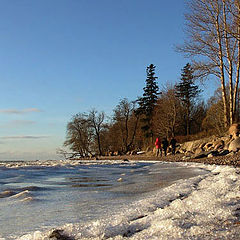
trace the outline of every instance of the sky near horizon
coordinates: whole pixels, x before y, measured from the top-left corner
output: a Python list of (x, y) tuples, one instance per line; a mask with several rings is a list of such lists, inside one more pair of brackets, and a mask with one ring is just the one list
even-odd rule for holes
[[(41, 0), (36, 1), (28, 0), (0, 0), (0, 78), (1, 84), (0, 107), (0, 160), (20, 160), (57, 159), (56, 149), (62, 147), (66, 134), (66, 125), (73, 115), (79, 112), (86, 112), (94, 108), (100, 111), (105, 111), (107, 115), (111, 117), (112, 111), (123, 97), (133, 100), (142, 95), (146, 77), (146, 67), (152, 63), (156, 66), (156, 74), (160, 88), (169, 83), (175, 84), (180, 78), (181, 70), (189, 60), (174, 51), (175, 46), (182, 43), (184, 39), (184, 17), (185, 7), (184, 0), (69, 0)], [(204, 90), (205, 98), (213, 94), (214, 86)]]

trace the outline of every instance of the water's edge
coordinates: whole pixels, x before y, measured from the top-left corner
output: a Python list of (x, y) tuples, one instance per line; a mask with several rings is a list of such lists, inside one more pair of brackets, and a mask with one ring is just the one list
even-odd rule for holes
[(166, 188), (182, 179), (193, 178), (199, 175), (205, 174), (208, 172), (201, 168), (185, 166), (173, 163), (126, 162), (116, 163), (117, 162), (86, 163), (82, 164), (79, 160), (77, 165), (75, 162), (71, 165), (67, 162), (66, 164), (53, 162), (45, 162), (41, 164), (38, 162), (30, 163), (23, 162), (5, 163), (5, 165), (0, 167), (1, 175), (0, 181), (1, 185), (0, 198), (0, 206), (5, 210), (1, 212), (1, 217), (0, 230), (0, 236), (10, 239), (14, 239), (18, 236), (38, 230), (60, 226), (66, 223), (84, 224), (97, 220), (101, 221), (113, 215), (117, 216), (122, 215), (122, 211), (118, 212), (121, 209), (125, 209), (122, 217), (128, 213), (133, 218), (139, 218), (132, 212), (136, 207), (136, 202), (143, 201), (145, 208), (149, 203), (149, 198), (155, 198), (156, 193), (161, 189)]

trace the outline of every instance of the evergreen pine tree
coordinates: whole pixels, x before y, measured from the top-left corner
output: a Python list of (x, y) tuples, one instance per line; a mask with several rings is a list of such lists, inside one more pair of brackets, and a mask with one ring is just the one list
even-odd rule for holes
[(142, 116), (142, 120), (143, 124), (142, 129), (144, 133), (145, 137), (153, 137), (152, 123), (153, 111), (158, 98), (158, 92), (159, 88), (156, 82), (157, 77), (155, 75), (155, 67), (152, 63), (147, 67), (146, 71), (147, 75), (146, 81), (146, 85), (143, 89), (144, 91), (143, 96), (138, 99), (139, 108), (137, 110), (137, 114), (143, 115)]
[(180, 83), (176, 85), (176, 95), (180, 100), (185, 111), (185, 119), (186, 127), (185, 125), (186, 135), (190, 135), (190, 122), (191, 110), (194, 103), (194, 101), (199, 95), (201, 91), (198, 87), (198, 86), (194, 84), (194, 78), (193, 74), (194, 72), (190, 64), (188, 63), (187, 63), (182, 70)]

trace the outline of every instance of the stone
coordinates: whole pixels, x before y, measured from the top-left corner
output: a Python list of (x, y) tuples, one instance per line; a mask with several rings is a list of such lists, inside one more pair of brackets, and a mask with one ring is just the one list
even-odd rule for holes
[(64, 231), (60, 229), (55, 229), (57, 230), (53, 230), (53, 231), (49, 236), (50, 239), (61, 240), (73, 240), (73, 238), (68, 236), (64, 234)]
[(189, 156), (183, 156), (182, 159), (183, 161), (190, 160), (192, 158)]
[(238, 137), (234, 139), (229, 145), (229, 146), (228, 150), (231, 151), (235, 152), (239, 150), (240, 148), (240, 137)]
[(223, 140), (220, 140), (215, 142), (213, 148), (215, 149), (213, 150), (222, 149), (224, 148), (224, 144), (225, 145)]
[(206, 156), (209, 158), (211, 158), (215, 156), (211, 153)]
[(195, 153), (196, 155), (202, 153), (203, 151), (203, 149), (201, 148), (197, 148), (195, 151)]
[(199, 147), (199, 148), (204, 149), (204, 148), (206, 144), (206, 142), (202, 143)]
[(187, 153), (185, 152), (190, 152), (195, 153), (196, 150), (200, 148), (201, 149), (207, 150), (210, 146), (205, 146), (208, 144), (212, 144), (212, 143), (216, 138), (216, 136), (213, 136), (209, 137), (197, 140), (191, 141), (186, 142), (180, 145), (180, 152)]
[(185, 152), (185, 150), (180, 148), (179, 150), (178, 150), (180, 154), (184, 154)]
[(186, 152), (195, 152), (196, 149), (200, 147), (199, 146), (203, 143), (202, 140), (197, 140), (193, 141), (186, 142), (182, 144), (181, 145), (181, 149)]
[(219, 152), (219, 156), (223, 156), (229, 154), (229, 150), (225, 149)]
[(122, 152), (120, 151), (114, 151), (113, 154), (113, 156), (121, 156), (122, 154)]
[(133, 150), (130, 155), (136, 155), (137, 153), (137, 151), (135, 150)]
[(205, 150), (208, 151), (212, 149), (213, 149), (213, 143), (211, 142), (207, 143), (205, 146)]
[(235, 138), (239, 137), (240, 129), (240, 125), (237, 123), (235, 123), (231, 125), (229, 129), (229, 133), (232, 137), (233, 139), (237, 139)]
[(221, 137), (220, 140), (221, 140), (225, 143), (229, 142), (231, 139), (229, 136), (223, 136), (225, 137)]
[(143, 151), (139, 151), (138, 150), (137, 155), (145, 154), (147, 152)]
[(229, 148), (229, 146), (232, 141), (233, 140), (230, 141), (225, 143), (224, 150), (228, 150)]
[(202, 158), (207, 157), (209, 153), (207, 152), (202, 151), (201, 153), (197, 154), (192, 158), (197, 159), (198, 159)]
[(235, 154), (232, 150), (232, 152), (229, 153), (225, 156), (233, 156)]
[(214, 157), (219, 155), (219, 152), (215, 150), (211, 151), (207, 156), (209, 158)]

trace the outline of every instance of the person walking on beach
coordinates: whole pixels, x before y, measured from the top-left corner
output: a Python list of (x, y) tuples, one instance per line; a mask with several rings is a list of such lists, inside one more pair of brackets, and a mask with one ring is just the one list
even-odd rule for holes
[(167, 151), (169, 144), (168, 140), (166, 139), (168, 138), (164, 138), (162, 142), (162, 145), (165, 157), (167, 155)]
[(159, 137), (157, 137), (155, 142), (156, 150), (157, 148), (156, 156), (160, 155), (159, 154), (159, 151), (161, 156), (162, 156), (162, 145), (161, 141)]
[(172, 153), (174, 156), (175, 154), (176, 148), (176, 144), (177, 142), (175, 138), (173, 137), (170, 142)]

